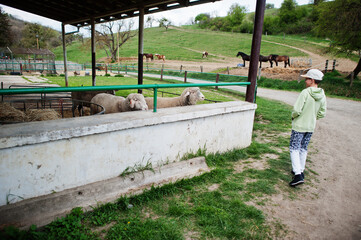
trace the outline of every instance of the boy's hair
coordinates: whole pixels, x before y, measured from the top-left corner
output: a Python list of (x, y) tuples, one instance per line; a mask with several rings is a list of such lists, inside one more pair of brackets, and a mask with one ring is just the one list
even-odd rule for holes
[(317, 85), (321, 83), (321, 80), (314, 80)]

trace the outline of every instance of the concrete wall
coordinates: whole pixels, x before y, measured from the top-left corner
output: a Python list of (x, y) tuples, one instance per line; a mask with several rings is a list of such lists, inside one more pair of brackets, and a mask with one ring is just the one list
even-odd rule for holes
[(235, 148), (243, 148), (249, 146), (251, 141), (255, 109), (256, 105), (241, 101), (162, 109), (156, 113), (149, 111), (118, 113), (114, 114), (48, 121), (7, 125), (0, 126), (0, 206), (31, 198), (42, 196), (92, 183), (117, 177), (128, 168), (137, 169), (150, 163), (153, 167), (160, 166), (172, 162), (178, 162), (186, 153), (194, 153), (199, 149), (206, 149), (207, 153), (223, 152)]

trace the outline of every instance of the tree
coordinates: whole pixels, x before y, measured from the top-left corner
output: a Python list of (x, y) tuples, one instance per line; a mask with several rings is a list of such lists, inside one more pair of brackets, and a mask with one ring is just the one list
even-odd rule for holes
[(280, 23), (283, 24), (287, 25), (288, 24), (293, 23), (298, 20), (297, 17), (296, 8), (297, 4), (295, 0), (284, 0), (284, 1), (281, 5), (280, 9), (279, 10)]
[(159, 27), (165, 27), (166, 31), (167, 31), (169, 26), (171, 25), (171, 21), (164, 17), (160, 19), (159, 22)]
[(232, 27), (241, 25), (244, 18), (246, 14), (246, 8), (237, 4), (238, 3), (233, 3), (235, 4), (232, 4), (228, 12), (227, 19), (229, 20)]
[(11, 44), (12, 40), (10, 27), (8, 15), (4, 12), (3, 11), (0, 6), (0, 47), (6, 47)]
[[(111, 57), (111, 61), (114, 62), (116, 61), (117, 52), (119, 48), (127, 42), (130, 38), (134, 37), (138, 33), (131, 31), (133, 25), (133, 21), (128, 21), (128, 26), (124, 20), (117, 20), (119, 21), (114, 21), (102, 24), (101, 25), (101, 31), (96, 30), (96, 41), (98, 46), (104, 49), (108, 57)], [(115, 28), (115, 32), (114, 29), (112, 29)]]
[(24, 28), (23, 31), (23, 36), (21, 40), (21, 44), (23, 47), (30, 48), (49, 48), (50, 46), (51, 39), (55, 38), (58, 36), (58, 32), (48, 27), (45, 27), (37, 23), (26, 23)]
[(274, 9), (274, 4), (267, 3), (265, 6), (266, 9)]
[(200, 13), (202, 14), (198, 14), (195, 18), (195, 23), (199, 25), (200, 28), (205, 28), (209, 27), (208, 24), (210, 23), (210, 19), (211, 19), (209, 14), (207, 13)]
[(149, 26), (151, 28), (153, 23), (155, 20), (155, 18), (151, 16), (148, 16), (146, 22)]
[(361, 14), (360, 16), (361, 8), (361, 2), (358, 0), (336, 0), (329, 2), (324, 2), (318, 5), (319, 17), (317, 23), (316, 31), (319, 35), (329, 37), (333, 43), (329, 47), (335, 49), (345, 52), (350, 53), (357, 51), (360, 57), (359, 61), (355, 69), (353, 70), (354, 76), (357, 76), (361, 70), (361, 58), (360, 54), (361, 50)]

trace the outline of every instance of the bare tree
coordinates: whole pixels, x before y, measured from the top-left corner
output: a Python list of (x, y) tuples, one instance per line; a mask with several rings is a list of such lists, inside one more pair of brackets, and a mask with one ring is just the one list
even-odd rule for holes
[(96, 41), (98, 46), (105, 50), (107, 56), (111, 58), (112, 62), (116, 61), (117, 52), (120, 47), (128, 41), (132, 37), (136, 36), (137, 32), (131, 30), (134, 24), (133, 20), (127, 23), (123, 20), (119, 20), (111, 22), (101, 24), (101, 30), (96, 30)]

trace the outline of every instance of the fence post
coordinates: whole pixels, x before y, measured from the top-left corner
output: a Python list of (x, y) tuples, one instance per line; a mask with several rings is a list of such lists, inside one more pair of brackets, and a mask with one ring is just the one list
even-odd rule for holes
[(182, 72), (182, 68), (183, 66), (181, 64), (180, 69), (180, 74)]
[(125, 74), (127, 74), (127, 65), (125, 65)]
[(164, 80), (163, 79), (163, 66), (162, 64), (161, 72), (161, 76), (160, 81)]
[(188, 82), (187, 81), (187, 71), (185, 71), (184, 78), (184, 83)]
[(203, 74), (203, 66), (200, 66), (201, 71)]
[(325, 67), (325, 73), (327, 73), (328, 65), (328, 60), (326, 60)]
[(333, 66), (332, 71), (335, 71), (336, 59), (334, 59), (333, 62)]
[(22, 76), (22, 63), (20, 63), (20, 73)]
[(354, 72), (351, 73), (350, 82), (350, 87), (352, 87), (354, 78)]
[(303, 75), (304, 70), (300, 70), (299, 79), (298, 77), (298, 82), (299, 84), (302, 78), (301, 75)]
[[(1, 89), (3, 89), (3, 82), (1, 82)], [(1, 95), (2, 101), (3, 103), (3, 97), (5, 96)]]
[(105, 69), (105, 73), (107, 76), (108, 70), (108, 66), (106, 64)]
[[(220, 82), (219, 81), (219, 74), (217, 72), (216, 79), (216, 83)], [(218, 90), (218, 86), (215, 86), (215, 90)]]

